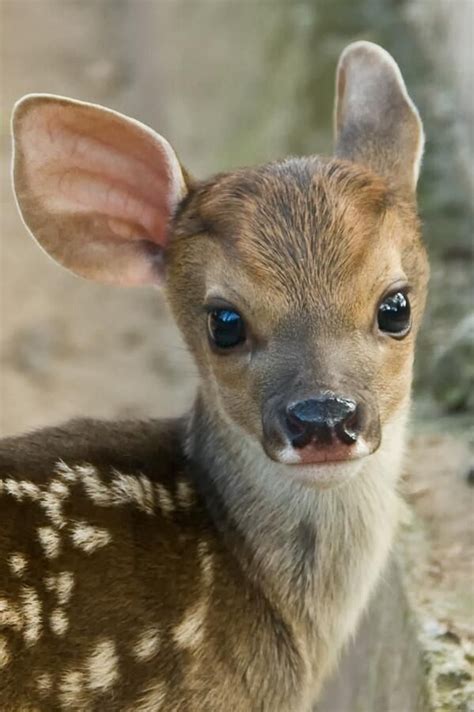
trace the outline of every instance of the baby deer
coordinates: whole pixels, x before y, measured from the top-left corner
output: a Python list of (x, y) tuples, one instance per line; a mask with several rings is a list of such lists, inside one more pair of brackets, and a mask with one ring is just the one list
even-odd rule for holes
[(168, 141), (138, 122), (98, 106), (47, 95), (28, 95), (16, 106), (13, 119), (15, 192), (25, 224), (43, 249), (58, 262), (80, 276), (121, 285), (164, 285), (172, 311), (199, 369), (201, 383), (192, 412), (177, 420), (111, 423), (83, 420), (5, 441), (0, 445), (0, 708), (3, 712), (36, 710), (242, 712), (303, 712), (312, 708), (323, 681), (354, 628), (386, 560), (400, 513), (397, 484), (402, 462), (415, 339), (424, 306), (428, 269), (416, 214), (415, 191), (423, 145), (422, 125), (395, 62), (381, 47), (359, 41), (342, 52), (337, 74), (335, 158), (293, 158), (196, 181), (183, 169)]

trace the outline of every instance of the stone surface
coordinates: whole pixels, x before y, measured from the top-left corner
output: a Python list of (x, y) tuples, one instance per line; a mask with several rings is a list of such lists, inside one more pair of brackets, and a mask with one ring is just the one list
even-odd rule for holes
[(468, 410), (474, 412), (474, 312), (463, 319), (448, 338), (447, 343), (440, 351), (434, 362), (432, 379), (434, 395), (446, 411)]

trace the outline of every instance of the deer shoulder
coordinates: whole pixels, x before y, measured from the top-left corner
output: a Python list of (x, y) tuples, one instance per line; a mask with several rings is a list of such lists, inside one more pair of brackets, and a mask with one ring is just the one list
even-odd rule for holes
[[(0, 678), (10, 710), (27, 710), (32, 699), (38, 701), (33, 709), (132, 710), (183, 709), (184, 700), (191, 710), (218, 709), (232, 703), (232, 709), (248, 710), (255, 698), (270, 699), (273, 693), (260, 688), (264, 667), (276, 650), (290, 668), (297, 660), (290, 633), (266, 599), (247, 582), (218, 537), (180, 448), (184, 427), (183, 421), (118, 423), (81, 420), (0, 443)], [(254, 636), (258, 626), (264, 638)]]

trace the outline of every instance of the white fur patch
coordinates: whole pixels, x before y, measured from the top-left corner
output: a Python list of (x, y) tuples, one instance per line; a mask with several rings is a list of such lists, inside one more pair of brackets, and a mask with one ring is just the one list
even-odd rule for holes
[(23, 501), (23, 492), (19, 482), (13, 479), (9, 478), (4, 480), (4, 488), (5, 492), (13, 497), (18, 501)]
[(39, 540), (46, 557), (52, 559), (57, 558), (60, 550), (60, 537), (53, 527), (49, 526), (45, 526), (43, 527), (39, 527), (37, 531)]
[(151, 481), (143, 475), (135, 476), (128, 475), (115, 471), (110, 487), (114, 503), (134, 503), (143, 511), (148, 514), (154, 514), (154, 502), (153, 487)]
[(58, 528), (64, 527), (66, 523), (63, 515), (61, 499), (52, 492), (48, 491), (43, 493), (40, 499), (40, 505), (44, 510), (51, 523)]
[(142, 474), (136, 475), (125, 474), (117, 470), (113, 470), (113, 476), (109, 484), (103, 483), (96, 469), (90, 465), (75, 467), (80, 476), (86, 493), (95, 504), (106, 507), (133, 504), (150, 516), (155, 513), (155, 497), (152, 481)]
[(39, 640), (42, 630), (41, 603), (37, 593), (33, 587), (29, 586), (24, 586), (20, 593), (22, 614), (24, 623), (23, 630), (23, 635), (26, 645), (34, 645)]
[(173, 638), (179, 647), (186, 648), (194, 648), (201, 642), (204, 634), (204, 623), (208, 608), (207, 601), (202, 601), (189, 610), (185, 616), (184, 620), (175, 627), (173, 633)]
[(0, 669), (7, 666), (11, 659), (8, 643), (5, 637), (0, 635)]
[(50, 492), (60, 499), (64, 499), (68, 497), (70, 493), (69, 487), (63, 482), (59, 480), (52, 480), (49, 486)]
[(19, 483), (22, 491), (25, 497), (35, 501), (39, 499), (41, 495), (41, 490), (39, 486), (30, 481), (24, 480)]
[(61, 477), (65, 481), (72, 484), (76, 482), (77, 478), (76, 472), (63, 461), (59, 460), (55, 467), (55, 473)]
[(87, 672), (87, 682), (89, 689), (102, 692), (110, 689), (119, 677), (118, 665), (119, 661), (116, 651), (116, 647), (113, 641), (109, 639), (105, 639), (97, 643), (92, 653), (86, 662)]
[(156, 655), (160, 646), (161, 638), (159, 630), (156, 626), (152, 626), (144, 631), (140, 636), (133, 648), (133, 653), (136, 659), (140, 661), (147, 661)]
[(58, 603), (61, 605), (65, 605), (69, 602), (72, 592), (74, 585), (74, 576), (72, 572), (67, 571), (63, 571), (58, 574), (56, 584), (56, 591), (58, 599)]
[(89, 554), (105, 546), (110, 542), (112, 538), (110, 534), (106, 529), (91, 525), (83, 521), (78, 521), (73, 525), (71, 533), (71, 538), (74, 545), (78, 548)]
[(82, 483), (87, 494), (94, 503), (100, 506), (110, 506), (114, 504), (109, 488), (103, 483), (94, 467), (89, 465), (76, 468), (77, 471), (81, 476)]
[(19, 553), (11, 554), (8, 561), (10, 569), (13, 575), (20, 577), (23, 575), (27, 566), (27, 559), (23, 554)]
[(49, 621), (51, 630), (57, 635), (60, 636), (64, 635), (67, 630), (69, 626), (69, 622), (67, 616), (65, 612), (61, 607), (56, 607), (53, 611), (50, 616)]
[(156, 483), (155, 488), (158, 504), (162, 513), (167, 516), (173, 513), (175, 509), (174, 503), (170, 494), (162, 484)]
[[(84, 704), (87, 699), (84, 695), (85, 689), (85, 674), (79, 671), (69, 671), (64, 674), (59, 685), (59, 697), (62, 707), (66, 710), (80, 709), (84, 710), (88, 708)], [(77, 706), (81, 703), (81, 707)]]
[(66, 605), (70, 599), (74, 585), (74, 576), (72, 572), (64, 571), (56, 575), (50, 575), (44, 578), (44, 585), (47, 590), (55, 592), (57, 597), (58, 604), (62, 606)]

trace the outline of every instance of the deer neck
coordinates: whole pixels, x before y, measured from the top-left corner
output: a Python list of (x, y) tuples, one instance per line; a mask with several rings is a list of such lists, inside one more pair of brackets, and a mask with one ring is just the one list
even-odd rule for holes
[(318, 639), (334, 640), (335, 636), (347, 636), (351, 631), (389, 552), (400, 509), (396, 486), (402, 462), (406, 408), (388, 426), (380, 449), (361, 463), (359, 471), (350, 481), (335, 488), (322, 490), (298, 482), (291, 474), (291, 467), (275, 463), (268, 458), (259, 444), (253, 441), (235, 424), (216, 416), (201, 394), (192, 413), (187, 444), (187, 454), (197, 475), (197, 482), (212, 517), (226, 544), (245, 572), (270, 600), (290, 620), (314, 631), (316, 624)]

